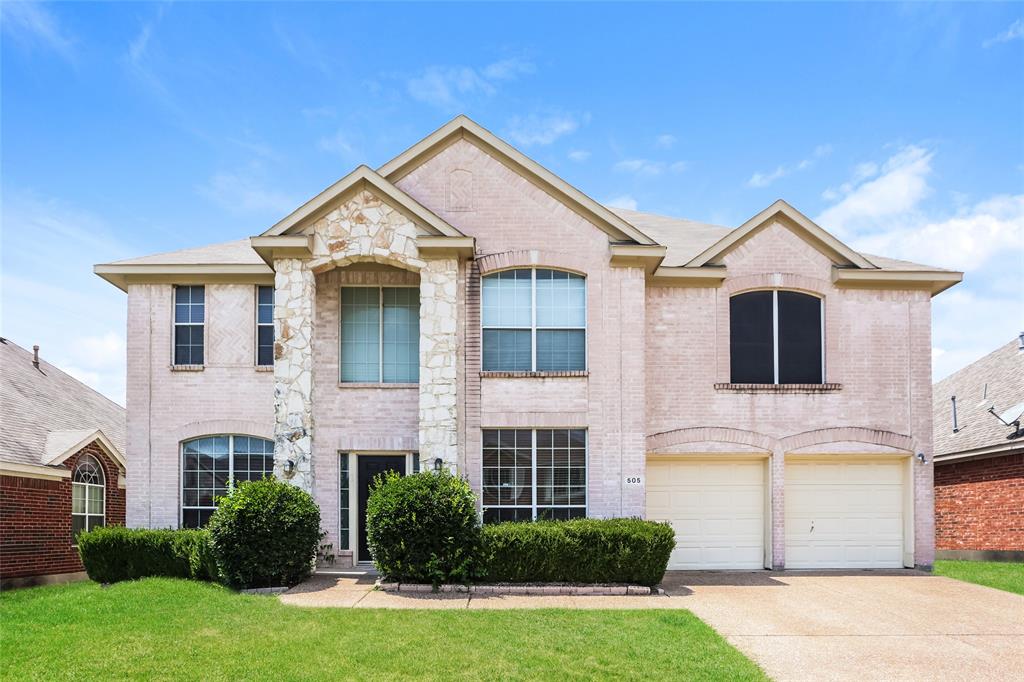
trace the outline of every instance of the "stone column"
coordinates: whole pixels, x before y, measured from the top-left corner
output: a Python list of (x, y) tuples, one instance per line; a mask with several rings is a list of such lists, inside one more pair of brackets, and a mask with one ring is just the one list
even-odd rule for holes
[(280, 259), (275, 261), (275, 291), (274, 322), (275, 326), (274, 365), (275, 437), (274, 475), (281, 480), (285, 480), (310, 493), (313, 487), (312, 450), (313, 422), (312, 405), (313, 357), (312, 352), (315, 300), (315, 276), (305, 261), (298, 259)]
[(457, 466), (457, 296), (458, 262), (454, 257), (427, 261), (420, 272), (419, 424), (420, 460), (422, 470), (432, 470), (435, 459), (440, 458), (446, 468), (454, 473)]

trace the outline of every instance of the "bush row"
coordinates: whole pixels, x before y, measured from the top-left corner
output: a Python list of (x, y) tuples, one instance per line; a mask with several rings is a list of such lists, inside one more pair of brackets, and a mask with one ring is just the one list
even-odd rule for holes
[(92, 580), (104, 583), (110, 583), (152, 576), (206, 580), (216, 580), (218, 575), (208, 531), (202, 530), (167, 530), (129, 529), (121, 527), (99, 527), (78, 536), (78, 548), (85, 569)]
[(404, 477), (392, 474), (380, 478), (368, 501), (367, 528), (368, 543), (379, 571), (393, 581), (426, 583), (507, 582), (627, 583), (653, 586), (662, 580), (675, 541), (674, 531), (666, 524), (634, 519), (588, 519), (494, 524), (481, 527), (474, 496), (467, 481), (448, 474), (422, 473)]
[(221, 499), (205, 530), (159, 530), (101, 527), (77, 536), (79, 551), (85, 570), (93, 581), (108, 583), (157, 576), (220, 581), (232, 587), (241, 588), (295, 585), (311, 573), (321, 537), (319, 509), (309, 494), (291, 485), (270, 479), (239, 483), (228, 496)]

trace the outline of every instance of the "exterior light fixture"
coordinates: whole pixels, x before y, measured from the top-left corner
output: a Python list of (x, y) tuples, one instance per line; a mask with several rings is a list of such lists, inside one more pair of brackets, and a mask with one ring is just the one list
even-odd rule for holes
[(284, 472), (286, 476), (290, 477), (293, 475), (295, 467), (295, 462), (289, 458), (285, 463), (284, 468)]
[(443, 464), (443, 460), (439, 457), (434, 460), (433, 464), (434, 472), (439, 474), (442, 470)]
[(927, 459), (924, 453), (923, 452), (919, 452), (916, 456), (919, 461), (923, 464), (927, 463)]

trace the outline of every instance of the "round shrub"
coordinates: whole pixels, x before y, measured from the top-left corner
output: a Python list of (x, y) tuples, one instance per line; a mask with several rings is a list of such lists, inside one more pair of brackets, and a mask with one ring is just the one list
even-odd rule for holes
[(369, 549), (380, 572), (392, 580), (433, 584), (467, 582), (477, 575), (480, 565), (481, 530), (474, 496), (468, 482), (445, 472), (439, 473), (425, 472), (403, 477), (394, 472), (388, 472), (378, 479), (369, 496), (367, 507), (367, 537)]
[(262, 480), (238, 483), (227, 497), (222, 498), (208, 525), (212, 543), (212, 552), (224, 580), (233, 588), (292, 586), (310, 575), (318, 549), (320, 537), (320, 512), (312, 497), (295, 486), (270, 478)]

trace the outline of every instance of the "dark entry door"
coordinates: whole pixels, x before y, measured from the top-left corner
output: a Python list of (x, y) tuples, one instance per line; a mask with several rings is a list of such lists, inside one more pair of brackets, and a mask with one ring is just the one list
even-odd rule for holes
[(387, 471), (395, 471), (404, 476), (406, 459), (405, 455), (367, 455), (358, 457), (358, 525), (359, 561), (371, 561), (371, 556), (367, 546), (366, 529), (366, 523), (367, 503), (371, 484), (376, 476)]

